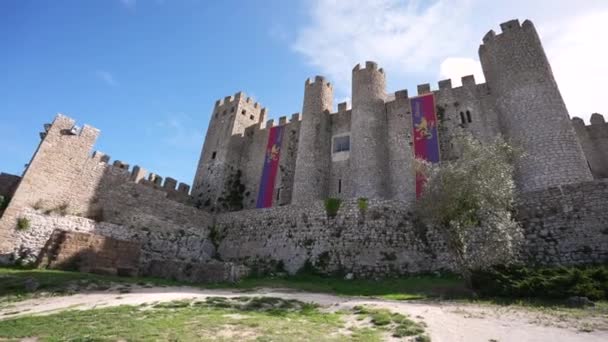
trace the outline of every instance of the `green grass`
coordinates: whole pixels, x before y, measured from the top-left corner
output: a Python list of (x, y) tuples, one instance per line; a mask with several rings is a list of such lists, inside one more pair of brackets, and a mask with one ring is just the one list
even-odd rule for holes
[[(86, 273), (41, 269), (7, 268), (0, 267), (0, 304), (7, 301), (22, 300), (36, 295), (42, 293), (53, 295), (69, 294), (80, 289), (99, 290), (104, 290), (115, 284), (124, 284), (128, 285), (132, 284), (161, 286), (180, 285), (178, 282), (163, 279), (149, 278), (135, 278), (112, 276), (108, 276)], [(25, 286), (26, 279), (34, 279), (39, 285), (37, 289), (34, 293), (27, 292)]]
[(365, 296), (376, 297), (393, 300), (404, 300), (438, 298), (467, 298), (469, 294), (466, 290), (463, 282), (460, 278), (451, 275), (443, 276), (424, 275), (376, 280), (368, 280), (364, 279), (348, 280), (332, 277), (325, 277), (314, 275), (296, 275), (283, 278), (247, 278), (236, 284), (215, 284), (211, 287), (231, 287), (245, 290), (262, 287), (279, 288), (288, 288), (311, 292), (329, 293), (346, 296)]
[[(380, 341), (384, 332), (374, 326), (345, 330), (344, 316), (354, 314), (340, 312), (330, 313), (320, 311), (313, 305), (291, 300), (287, 301), (277, 298), (230, 299), (218, 297), (214, 297), (201, 302), (179, 301), (149, 306), (130, 307), (126, 306), (105, 309), (82, 311), (68, 311), (46, 316), (32, 316), (0, 321), (0, 340), (16, 340), (26, 337), (36, 337), (43, 341), (67, 340), (72, 341), (114, 341), (118, 340), (141, 341), (192, 341), (245, 340), (268, 341)], [(67, 329), (58, 329), (58, 327), (70, 327)]]
[(339, 278), (331, 278), (312, 275), (299, 275), (281, 278), (276, 277), (254, 278), (247, 278), (237, 283), (200, 284), (196, 285), (161, 279), (117, 277), (64, 271), (37, 269), (0, 268), (0, 297), (12, 297), (16, 299), (21, 299), (32, 295), (24, 290), (24, 281), (29, 278), (35, 279), (40, 285), (38, 292), (45, 292), (53, 294), (66, 294), (66, 288), (72, 287), (93, 289), (97, 286), (101, 289), (115, 283), (136, 284), (147, 284), (159, 286), (182, 285), (198, 286), (205, 288), (229, 288), (245, 290), (251, 290), (262, 287), (275, 288), (287, 288), (310, 292), (329, 293), (346, 296), (364, 296), (377, 297), (393, 300), (405, 300), (435, 298), (467, 298), (468, 293), (464, 290), (464, 284), (457, 276), (413, 276), (405, 278), (387, 279), (377, 281), (360, 279), (354, 280), (346, 280)]
[(424, 323), (419, 323), (415, 322), (405, 315), (394, 313), (385, 309), (374, 309), (366, 307), (358, 306), (354, 308), (356, 314), (362, 318), (369, 317), (372, 324), (378, 327), (383, 327), (386, 331), (390, 332), (393, 337), (401, 338), (403, 337), (416, 336), (418, 341), (428, 339), (428, 336), (424, 335), (425, 331), (425, 327)]

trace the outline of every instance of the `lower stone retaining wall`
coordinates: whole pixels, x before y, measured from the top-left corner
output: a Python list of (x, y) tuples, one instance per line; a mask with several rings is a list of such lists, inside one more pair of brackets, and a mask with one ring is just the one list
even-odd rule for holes
[(286, 206), (269, 209), (250, 210), (218, 215), (214, 227), (219, 256), (224, 260), (245, 264), (255, 270), (281, 267), (293, 274), (303, 267), (309, 266), (323, 273), (353, 274), (362, 277), (370, 277), (434, 271), (451, 268), (450, 258), (446, 255), (444, 244), (436, 232), (421, 225), (416, 225), (406, 203), (398, 201), (369, 201), (366, 209), (360, 209), (357, 201), (347, 201), (342, 203), (336, 218), (328, 218), (323, 201), (307, 207)]
[(138, 272), (141, 247), (138, 243), (119, 240), (95, 234), (80, 233), (55, 230), (38, 257), (38, 267), (68, 270), (75, 270), (103, 274), (131, 276), (136, 276)]
[(20, 217), (29, 220), (29, 227), (23, 230), (14, 232), (14, 258), (26, 261), (34, 261), (51, 236), (53, 231), (58, 230), (96, 234), (120, 240), (135, 242), (141, 245), (140, 269), (146, 269), (151, 262), (168, 260), (197, 263), (201, 263), (209, 261), (215, 253), (215, 249), (212, 243), (208, 238), (209, 231), (203, 227), (190, 227), (186, 226), (176, 227), (172, 225), (163, 226), (158, 218), (147, 229), (144, 225), (137, 228), (105, 222), (97, 222), (82, 217), (72, 216), (47, 215), (34, 209), (28, 208), (21, 212)]
[(516, 217), (523, 226), (525, 235), (523, 253), (524, 261), (531, 264), (548, 265), (567, 265), (608, 263), (608, 180), (597, 180), (593, 181), (555, 187), (540, 191), (531, 192), (521, 196)]
[[(444, 243), (438, 233), (416, 223), (405, 202), (387, 201), (370, 201), (366, 211), (359, 210), (356, 201), (343, 203), (336, 218), (328, 218), (323, 202), (315, 203), (309, 207), (286, 206), (270, 209), (249, 210), (218, 215), (216, 219), (215, 232), (219, 255), (225, 260), (243, 263), (253, 268), (269, 268), (283, 265), (291, 274), (306, 265), (307, 261), (318, 271), (325, 273), (351, 273), (364, 277), (436, 271), (443, 269), (451, 269), (451, 261), (445, 250)], [(543, 265), (566, 265), (599, 264), (608, 262), (608, 180), (597, 180), (522, 194), (518, 198), (516, 218), (521, 223), (525, 238), (521, 251), (522, 261), (530, 264)]]

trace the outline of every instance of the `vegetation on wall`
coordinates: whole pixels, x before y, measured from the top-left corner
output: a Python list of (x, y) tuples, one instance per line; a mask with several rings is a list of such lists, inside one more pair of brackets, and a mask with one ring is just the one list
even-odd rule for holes
[(29, 228), (31, 224), (29, 219), (24, 217), (21, 217), (17, 219), (17, 224), (16, 229), (21, 231), (25, 230)]
[(368, 208), (368, 199), (366, 198), (358, 198), (357, 203), (359, 210), (363, 215), (367, 210)]
[(501, 138), (484, 145), (470, 135), (456, 137), (461, 156), (457, 159), (443, 162), (439, 165), (432, 165), (418, 160), (421, 171), (425, 173), (427, 181), (423, 194), (416, 204), (416, 215), (423, 223), (437, 228), (447, 243), (448, 252), (452, 255), (458, 270), (470, 286), (472, 271), (503, 263), (508, 263), (514, 258), (517, 245), (522, 237), (520, 226), (512, 219), (511, 213), (515, 197), (515, 186), (513, 178), (514, 168), (513, 163), (520, 153)]
[(326, 213), (329, 218), (334, 218), (336, 217), (339, 210), (341, 204), (341, 200), (337, 198), (327, 198), (325, 201), (325, 205)]
[(237, 169), (234, 173), (230, 173), (227, 178), (225, 185), (225, 189), (222, 193), (223, 196), (218, 199), (219, 204), (226, 210), (231, 211), (235, 211), (242, 210), (244, 207), (243, 203), (244, 197), (244, 193), (246, 189), (245, 185), (241, 183), (242, 171)]

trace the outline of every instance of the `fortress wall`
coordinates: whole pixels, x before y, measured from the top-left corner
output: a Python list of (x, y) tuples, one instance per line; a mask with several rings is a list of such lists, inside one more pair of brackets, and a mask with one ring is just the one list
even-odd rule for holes
[(129, 172), (129, 165), (118, 161), (109, 166), (109, 156), (97, 152), (90, 156), (90, 152), (99, 132), (92, 127), (84, 126), (80, 132), (70, 133), (69, 131), (75, 124), (74, 120), (64, 116), (58, 115), (41, 142), (28, 167), (8, 207), (0, 219), (0, 256), (11, 254), (20, 248), (15, 237), (20, 233), (15, 229), (17, 220), (25, 210), (36, 207), (42, 212), (50, 214), (63, 212), (67, 214), (93, 218), (119, 224), (128, 224), (133, 228), (149, 226), (152, 219), (138, 219), (138, 214), (150, 216), (169, 225), (174, 223), (175, 227), (185, 224), (181, 221), (173, 221), (176, 212), (185, 217), (195, 217), (194, 222), (211, 222), (211, 216), (177, 201), (189, 202), (188, 186), (169, 177), (163, 181), (161, 177), (151, 173), (147, 180), (143, 178), (146, 174), (145, 170), (135, 167)]
[[(279, 165), (279, 171), (277, 177), (275, 188), (275, 199), (273, 202), (273, 206), (290, 204), (292, 199), (294, 185), (295, 171), (295, 166), (297, 157), (300, 127), (301, 126), (300, 115), (297, 113), (292, 115), (289, 123), (285, 125), (283, 139), (281, 147), (281, 153)], [(276, 193), (280, 187), (281, 190), (277, 201)]]
[(14, 175), (5, 173), (0, 173), (0, 196), (5, 196), (3, 197), (9, 198), (13, 195), (22, 177)]
[(481, 141), (486, 142), (492, 141), (500, 132), (496, 112), (486, 84), (476, 84), (474, 77), (470, 75), (462, 78), (462, 86), (453, 88), (450, 80), (439, 81), (439, 90), (434, 91), (436, 102), (438, 118), (440, 122), (440, 146), (442, 159), (450, 159), (456, 156), (458, 148), (453, 142), (453, 138), (463, 133), (469, 133)]
[[(358, 276), (381, 276), (433, 271), (452, 267), (441, 237), (435, 230), (414, 224), (408, 202), (370, 200), (367, 211), (360, 211), (355, 199), (343, 202), (336, 218), (328, 218), (322, 200), (306, 206), (289, 206), (260, 210), (249, 210), (218, 215), (215, 227), (220, 237), (218, 252), (222, 259), (260, 269), (276, 266), (280, 261), (291, 274), (304, 266), (308, 260), (320, 271), (326, 273), (353, 273)], [(533, 264), (552, 265), (570, 265), (608, 262), (608, 181), (603, 180), (569, 185), (520, 195), (517, 206), (517, 219), (521, 222), (526, 240), (522, 248), (522, 260)]]
[(218, 252), (222, 260), (245, 264), (253, 269), (263, 269), (282, 262), (286, 270), (291, 273), (298, 271), (308, 261), (323, 273), (353, 273), (360, 277), (430, 271), (450, 267), (450, 262), (443, 250), (443, 243), (435, 232), (422, 227), (415, 227), (412, 223), (412, 217), (408, 209), (408, 204), (400, 201), (385, 201), (369, 200), (367, 210), (361, 213), (356, 200), (343, 202), (336, 218), (328, 218), (322, 201), (317, 201), (305, 206), (293, 205), (261, 210), (248, 210), (235, 213), (226, 213), (217, 216), (215, 228), (220, 238)]
[(412, 127), (412, 118), (410, 101), (408, 97), (407, 90), (402, 90), (395, 93), (395, 100), (386, 103), (388, 135), (387, 140), (388, 164), (390, 179), (389, 184), (390, 198), (411, 202), (415, 197), (415, 176), (413, 162), (413, 145), (412, 138), (413, 134)]
[(26, 261), (34, 261), (56, 229), (72, 232), (88, 233), (125, 241), (136, 242), (141, 245), (141, 253), (139, 261), (139, 268), (143, 270), (156, 262), (169, 261), (177, 261), (197, 263), (209, 261), (213, 255), (215, 250), (213, 244), (208, 238), (208, 226), (190, 225), (176, 222), (162, 221), (157, 216), (134, 212), (133, 218), (124, 224), (116, 224), (108, 222), (98, 222), (83, 217), (71, 216), (47, 215), (43, 211), (26, 208), (21, 212), (22, 217), (29, 219), (31, 227), (14, 235), (14, 254)]
[(565, 185), (523, 194), (520, 198), (517, 217), (524, 227), (525, 237), (524, 256), (526, 261), (545, 265), (599, 264), (608, 262), (608, 180), (596, 180), (582, 183)]
[(269, 120), (266, 128), (262, 129), (258, 126), (254, 126), (247, 129), (245, 133), (244, 147), (240, 162), (240, 168), (243, 172), (242, 182), (246, 187), (243, 203), (245, 209), (256, 208), (257, 197), (262, 173), (266, 149), (269, 133), (269, 129), (273, 124), (273, 120)]
[(329, 197), (346, 199), (352, 191), (353, 185), (351, 181), (350, 164), (350, 151), (333, 153), (334, 143), (333, 141), (336, 136), (350, 135), (351, 131), (351, 120), (352, 110), (347, 110), (347, 103), (339, 104), (339, 111), (330, 115), (331, 131), (331, 160), (329, 176), (328, 193)]
[(572, 122), (584, 152), (589, 166), (595, 179), (608, 178), (608, 125), (602, 115), (596, 113), (592, 115), (591, 125), (585, 125), (582, 119), (577, 118), (573, 118)]

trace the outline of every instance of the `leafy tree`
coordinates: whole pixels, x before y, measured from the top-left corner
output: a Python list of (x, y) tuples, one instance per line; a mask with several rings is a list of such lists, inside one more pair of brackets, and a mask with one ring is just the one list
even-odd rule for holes
[(424, 190), (415, 207), (418, 219), (425, 224), (437, 228), (444, 238), (448, 251), (452, 255), (456, 268), (470, 287), (472, 271), (498, 264), (506, 264), (513, 259), (517, 250), (517, 244), (522, 238), (520, 226), (513, 219), (511, 214), (515, 197), (514, 170), (513, 161), (522, 154), (499, 137), (493, 143), (483, 144), (468, 134), (456, 138), (455, 145), (458, 150), (458, 158), (442, 162), (438, 165), (431, 165), (422, 161), (417, 162), (418, 169), (425, 174), (427, 181)]

